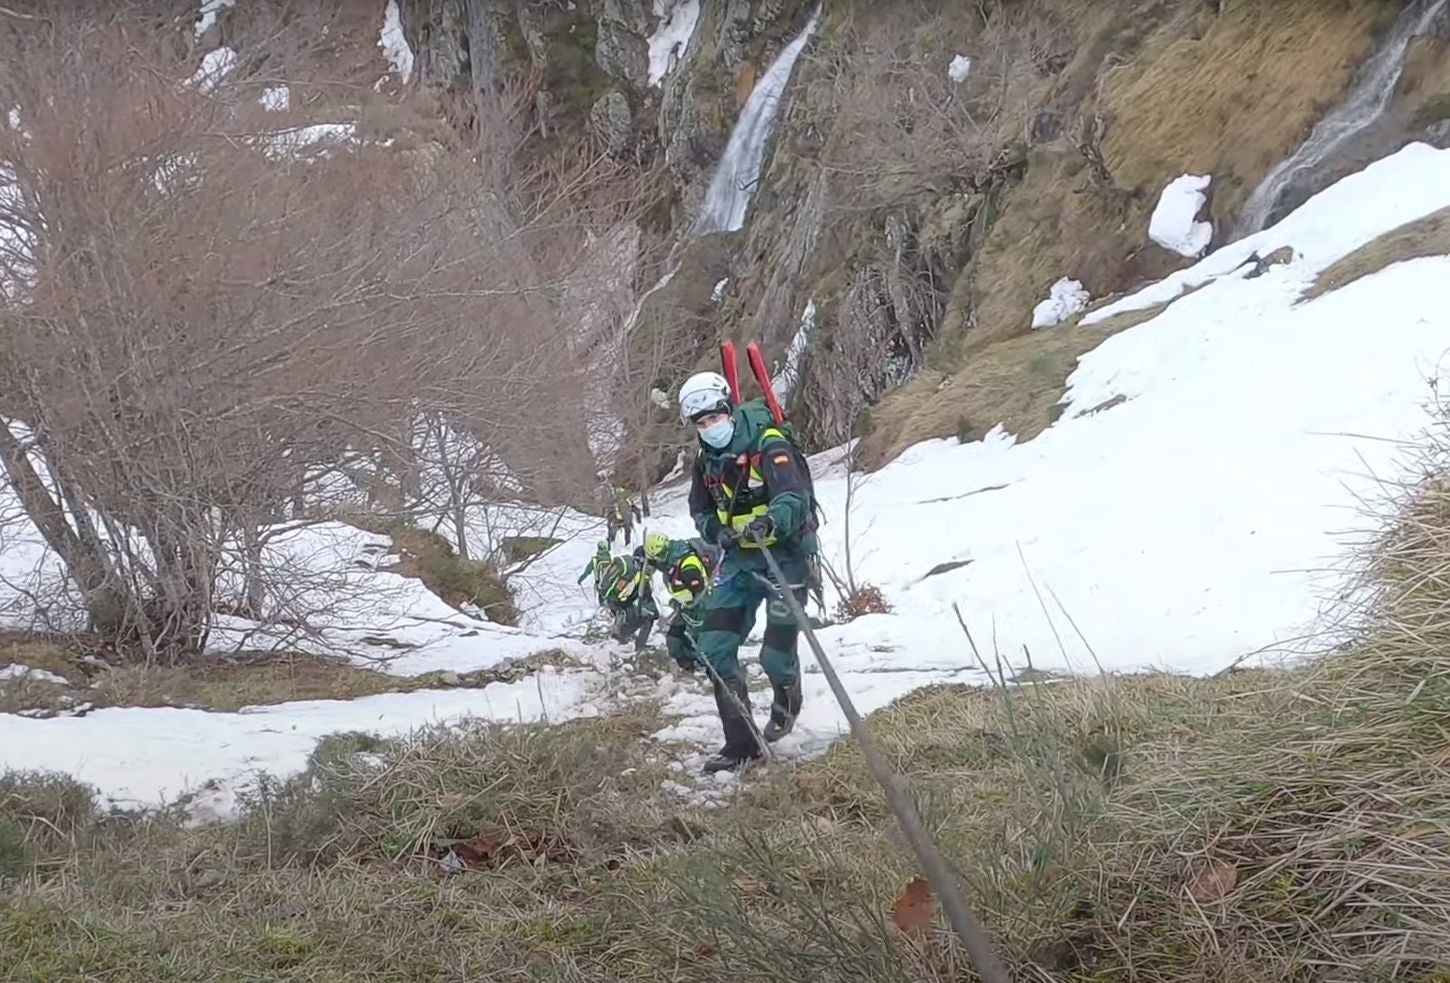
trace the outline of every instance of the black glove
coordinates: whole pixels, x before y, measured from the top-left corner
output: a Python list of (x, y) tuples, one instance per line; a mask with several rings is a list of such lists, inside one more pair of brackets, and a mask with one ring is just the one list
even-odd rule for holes
[(720, 549), (728, 551), (729, 549), (737, 544), (739, 537), (731, 527), (722, 525), (715, 537), (715, 543)]
[(674, 660), (677, 667), (685, 672), (693, 674), (696, 670), (696, 662), (693, 658), (687, 657), (679, 657)]
[(757, 539), (766, 540), (772, 536), (775, 530), (775, 519), (767, 513), (754, 518), (741, 530), (741, 539), (747, 542), (751, 542)]

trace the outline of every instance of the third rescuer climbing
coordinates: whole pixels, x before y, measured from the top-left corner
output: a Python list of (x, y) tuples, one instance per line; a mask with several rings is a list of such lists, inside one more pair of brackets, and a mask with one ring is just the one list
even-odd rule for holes
[(812, 484), (807, 463), (778, 421), (778, 410), (759, 399), (732, 406), (732, 386), (719, 374), (707, 371), (688, 378), (678, 393), (682, 418), (696, 426), (701, 447), (693, 472), (689, 506), (700, 536), (722, 548), (723, 556), (714, 588), (701, 599), (698, 652), (710, 667), (725, 744), (705, 765), (706, 772), (733, 770), (761, 755), (738, 649), (753, 627), (760, 602), (766, 601), (766, 623), (760, 660), (775, 693), (763, 740), (773, 743), (791, 732), (802, 703), (797, 650), (798, 626), (772, 581), (757, 539), (769, 546), (799, 602), (805, 604), (810, 562), (817, 549), (813, 518)]

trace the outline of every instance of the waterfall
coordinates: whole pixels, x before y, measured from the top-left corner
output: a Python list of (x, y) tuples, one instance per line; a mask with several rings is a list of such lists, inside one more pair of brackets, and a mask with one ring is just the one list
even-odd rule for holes
[(784, 91), (796, 62), (817, 25), (821, 9), (817, 7), (799, 36), (783, 49), (752, 91), (729, 137), (725, 150), (716, 166), (692, 235), (741, 229), (758, 180)]
[[(638, 298), (620, 330), (620, 338), (627, 339), (634, 330), (650, 297), (670, 284), (682, 265), (687, 245), (703, 234), (734, 231), (742, 229), (763, 165), (785, 89), (798, 59), (817, 26), (822, 8), (818, 5), (800, 34), (785, 47), (756, 84), (731, 131), (725, 149), (714, 171), (699, 214), (684, 236), (674, 244), (664, 263), (665, 274)], [(603, 464), (611, 463), (621, 423), (606, 416), (595, 430), (600, 436), (590, 442), (597, 461)], [(794, 345), (789, 366), (798, 366), (801, 355)]]
[(664, 264), (666, 271), (657, 283), (640, 296), (624, 325), (623, 333), (627, 336), (636, 324), (648, 299), (667, 285), (678, 271), (684, 246), (691, 240), (705, 233), (737, 230), (741, 228), (758, 179), (783, 93), (796, 61), (817, 25), (821, 8), (818, 6), (803, 30), (779, 55), (752, 91), (728, 139), (726, 148), (713, 173), (700, 214), (684, 238), (673, 246)]
[(1317, 123), (1306, 140), (1295, 151), (1273, 168), (1251, 195), (1241, 211), (1236, 232), (1239, 237), (1260, 231), (1269, 223), (1284, 192), (1298, 179), (1317, 168), (1379, 117), (1389, 104), (1399, 80), (1410, 41), (1432, 24), (1450, 0), (1422, 0), (1406, 8), (1379, 48), (1363, 66), (1347, 98)]

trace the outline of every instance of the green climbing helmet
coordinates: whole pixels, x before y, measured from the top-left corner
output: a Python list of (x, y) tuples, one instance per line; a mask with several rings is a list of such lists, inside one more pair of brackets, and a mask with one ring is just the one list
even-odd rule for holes
[(596, 558), (603, 560), (608, 560), (611, 554), (610, 544), (606, 541), (598, 541), (596, 549)]
[(647, 533), (644, 539), (644, 551), (646, 556), (653, 560), (660, 560), (665, 556), (669, 545), (669, 538), (667, 534), (658, 530)]

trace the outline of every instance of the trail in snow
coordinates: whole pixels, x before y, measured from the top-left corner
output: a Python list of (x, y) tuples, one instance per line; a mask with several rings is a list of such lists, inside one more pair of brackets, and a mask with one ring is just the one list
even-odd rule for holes
[[(1450, 310), (1444, 302), (1450, 257), (1402, 263), (1305, 304), (1298, 299), (1320, 269), (1381, 233), (1450, 203), (1450, 153), (1416, 144), (1325, 191), (1254, 242), (1234, 244), (1116, 306), (1126, 310), (1180, 298), (1156, 318), (1111, 338), (1083, 358), (1071, 378), (1065, 416), (1033, 441), (1021, 445), (999, 430), (977, 444), (938, 439), (919, 444), (873, 475), (858, 476), (851, 491), (856, 577), (880, 586), (896, 609), (819, 632), (855, 698), (866, 701), (901, 681), (900, 671), (971, 681), (976, 666), (951, 610), (958, 602), (979, 641), (1018, 668), (1083, 672), (1158, 668), (1197, 673), (1217, 671), (1243, 655), (1309, 652), (1324, 644), (1324, 605), (1337, 595), (1346, 533), (1371, 522), (1357, 513), (1359, 495), (1402, 469), (1401, 446), (1428, 422), (1424, 407), (1450, 341)], [(850, 482), (837, 451), (812, 460), (827, 519), (822, 542), (833, 565), (844, 565), (841, 532)], [(684, 718), (659, 736), (693, 735), (703, 747), (715, 740), (714, 708), (703, 687), (670, 693), (668, 708)], [(814, 687), (801, 722), (804, 748), (840, 730), (833, 700)], [(681, 485), (653, 497), (654, 526), (680, 536), (693, 534)], [(1250, 252), (1292, 244), (1297, 259), (1253, 279), (1211, 275), (1239, 267)], [(951, 561), (965, 564), (933, 577), (927, 572)], [(578, 544), (573, 560), (582, 565), (588, 545)], [(1183, 298), (1184, 283), (1206, 284)]]
[[(1415, 144), (1318, 195), (1284, 221), (1104, 310), (1173, 303), (1147, 322), (1117, 334), (1083, 357), (1069, 381), (1066, 413), (1038, 438), (1021, 445), (999, 429), (982, 442), (927, 441), (868, 477), (846, 473), (844, 447), (812, 459), (824, 512), (823, 544), (833, 565), (844, 564), (842, 533), (849, 492), (856, 578), (881, 586), (895, 610), (822, 629), (820, 637), (862, 710), (873, 709), (923, 684), (981, 679), (951, 610), (958, 603), (979, 642), (1017, 668), (1082, 671), (1150, 668), (1206, 673), (1270, 646), (1307, 652), (1297, 638), (1318, 628), (1345, 545), (1342, 533), (1367, 524), (1354, 510), (1373, 477), (1399, 474), (1401, 445), (1429, 422), (1424, 407), (1450, 341), (1450, 257), (1403, 262), (1308, 302), (1299, 299), (1320, 269), (1386, 230), (1450, 204), (1450, 152)], [(589, 587), (573, 582), (594, 548), (598, 525), (581, 517), (571, 539), (533, 564), (541, 593), (526, 600), (525, 632), (504, 631), (450, 611), (428, 613), (426, 597), (359, 608), (358, 621), (408, 622), (420, 634), (444, 613), (442, 635), (409, 654), (410, 667), (476, 666), (502, 645), (551, 647), (564, 634), (594, 668), (544, 674), (503, 689), (408, 695), (327, 706), (289, 704), (236, 715), (165, 710), (100, 711), (79, 719), (39, 721), (0, 716), (0, 767), (57, 767), (102, 781), (111, 795), (143, 802), (221, 777), (224, 798), (248, 769), (295, 770), (316, 738), (334, 728), (399, 732), (428, 719), (476, 712), (512, 720), (531, 685), (547, 687), (537, 706), (554, 717), (605, 712), (620, 698), (655, 698), (674, 720), (654, 736), (696, 748), (679, 763), (683, 775), (719, 740), (713, 702), (704, 679), (671, 677), (656, 683), (631, 670), (621, 650), (577, 642), (594, 609)], [(785, 757), (815, 754), (846, 730), (809, 653), (803, 652), (806, 704), (796, 731), (778, 747)], [(682, 482), (652, 494), (655, 517), (646, 525), (682, 536), (693, 534)], [(1243, 275), (1250, 253), (1291, 245), (1295, 259), (1251, 279)], [(751, 672), (758, 713), (769, 700), (757, 668)], [(759, 635), (742, 652), (752, 664)], [(359, 568), (359, 577), (395, 576)]]

